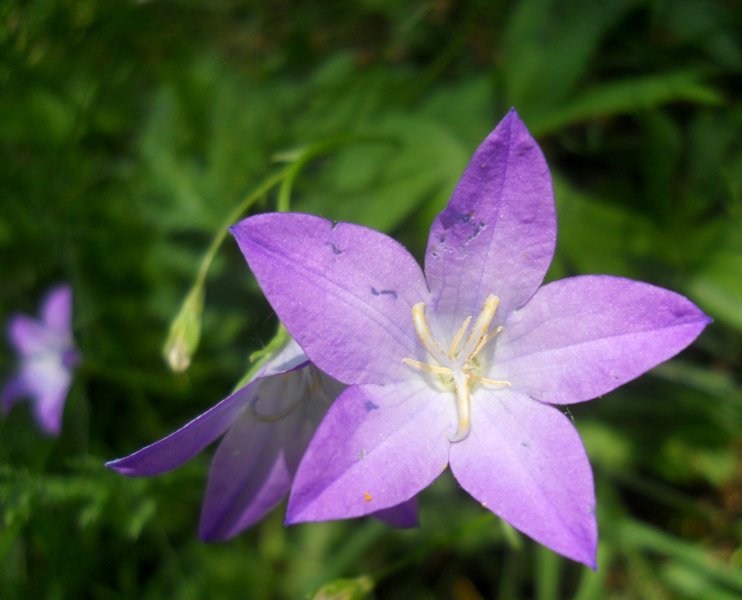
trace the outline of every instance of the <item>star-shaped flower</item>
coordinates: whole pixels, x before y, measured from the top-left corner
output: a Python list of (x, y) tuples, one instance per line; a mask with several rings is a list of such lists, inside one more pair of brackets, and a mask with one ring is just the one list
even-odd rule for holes
[[(317, 370), (294, 341), (290, 339), (275, 355), (267, 360), (247, 384), (172, 434), (126, 457), (108, 462), (107, 466), (122, 474), (130, 476), (148, 476), (157, 475), (181, 466), (226, 432), (212, 460), (198, 534), (204, 542), (229, 539), (260, 520), (288, 494), (295, 473), (306, 446), (330, 403), (344, 386)], [(412, 527), (418, 522), (415, 500), (376, 515), (389, 524), (399, 527)]]
[(63, 409), (71, 383), (74, 368), (80, 361), (80, 355), (75, 347), (71, 332), (72, 292), (70, 286), (62, 285), (51, 290), (42, 303), (40, 320), (24, 315), (15, 315), (10, 319), (8, 327), (8, 339), (19, 355), (20, 363), (18, 371), (5, 386), (2, 397), (3, 411), (8, 411), (21, 397), (30, 397), (36, 418), (41, 428), (50, 435), (58, 435), (61, 429)]
[(609, 276), (579, 276), (540, 286), (554, 253), (556, 220), (550, 176), (543, 154), (515, 112), (511, 111), (476, 151), (446, 209), (436, 219), (429, 235), (424, 274), (412, 256), (397, 242), (374, 230), (303, 214), (263, 214), (246, 219), (232, 229), (240, 248), (281, 321), (317, 366), (349, 387), (338, 397), (321, 424), (300, 464), (289, 502), (288, 523), (354, 517), (406, 501), (431, 483), (449, 464), (456, 479), (477, 501), (529, 536), (563, 555), (595, 568), (597, 536), (594, 489), (590, 465), (575, 426), (555, 405), (586, 401), (605, 394), (681, 351), (698, 336), (709, 320), (694, 304), (676, 293), (640, 282)]

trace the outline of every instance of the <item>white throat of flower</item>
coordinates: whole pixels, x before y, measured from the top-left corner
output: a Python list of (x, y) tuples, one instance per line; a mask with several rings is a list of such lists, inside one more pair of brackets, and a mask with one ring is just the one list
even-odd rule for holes
[(471, 424), (471, 389), (474, 382), (498, 388), (510, 387), (510, 382), (485, 378), (478, 374), (480, 366), (475, 359), (488, 342), (501, 331), (502, 326), (489, 330), (499, 303), (499, 298), (490, 293), (486, 299), (482, 310), (469, 332), (472, 316), (467, 316), (453, 338), (446, 353), (433, 336), (425, 316), (425, 304), (421, 302), (414, 305), (412, 309), (412, 318), (417, 334), (428, 353), (437, 364), (423, 362), (410, 358), (403, 358), (404, 363), (421, 370), (441, 376), (441, 381), (445, 387), (455, 392), (458, 423), (454, 436), (448, 439), (452, 442), (459, 442), (468, 436)]

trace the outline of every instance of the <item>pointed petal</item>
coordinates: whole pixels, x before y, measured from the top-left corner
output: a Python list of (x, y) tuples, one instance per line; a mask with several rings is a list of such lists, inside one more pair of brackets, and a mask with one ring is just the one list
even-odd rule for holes
[(383, 382), (403, 379), (408, 371), (401, 358), (415, 355), (418, 343), (411, 317), (412, 305), (427, 299), (427, 288), (419, 266), (402, 246), (383, 234), (360, 226), (344, 223), (334, 224), (326, 219), (302, 214), (259, 214), (233, 226), (232, 231), (249, 265), (280, 319), (313, 362), (321, 369), (344, 383)]
[(57, 337), (41, 323), (35, 319), (22, 315), (16, 315), (10, 319), (8, 327), (8, 336), (9, 340), (21, 356), (27, 357), (46, 352), (52, 351), (55, 346), (60, 345)]
[(128, 476), (152, 476), (171, 470), (185, 463), (225, 432), (233, 422), (241, 410), (247, 406), (257, 395), (260, 379), (243, 387), (188, 423), (170, 435), (139, 450), (128, 456), (108, 462), (106, 466)]
[(257, 419), (253, 413), (246, 411), (240, 415), (219, 446), (211, 465), (207, 490), (201, 517), (200, 538), (206, 541), (224, 540), (232, 537), (257, 522), (286, 496), (301, 458), (326, 409), (326, 405), (316, 398), (306, 397), (306, 371), (293, 371), (283, 378), (271, 380), (270, 388), (262, 391), (261, 409), (270, 414), (280, 414), (295, 407), (286, 417), (273, 422)]
[(45, 432), (51, 435), (58, 435), (61, 429), (62, 413), (72, 379), (71, 373), (63, 366), (60, 357), (53, 353), (46, 352), (39, 354), (34, 357), (23, 362), (20, 375), (26, 394), (31, 397), (34, 412), (37, 422)]
[(425, 260), (425, 274), (435, 301), (435, 311), (444, 328), (454, 331), (466, 316), (478, 314), (488, 294), (494, 294), (502, 300), (495, 321), (501, 323), (511, 311), (523, 305), (533, 294), (541, 283), (552, 259), (556, 237), (556, 222), (551, 178), (542, 152), (515, 111), (511, 110), (475, 152), (447, 207), (436, 219), (431, 228)]
[(71, 383), (71, 374), (64, 369), (58, 368), (51, 375), (48, 371), (44, 374), (45, 380), (37, 379), (30, 384), (34, 398), (33, 406), (37, 422), (46, 433), (55, 436), (59, 434), (61, 430), (63, 410)]
[(185, 463), (224, 433), (237, 417), (241, 410), (257, 399), (257, 395), (265, 393), (265, 388), (277, 383), (271, 376), (291, 372), (306, 365), (307, 360), (302, 350), (293, 340), (289, 339), (288, 343), (272, 358), (264, 363), (255, 378), (226, 398), (173, 433), (158, 441), (151, 444), (128, 456), (108, 462), (106, 466), (128, 476), (147, 476), (156, 475), (173, 469)]
[(67, 395), (68, 390), (68, 386), (63, 387), (65, 388), (49, 390), (44, 394), (38, 397), (33, 406), (36, 419), (41, 428), (49, 435), (56, 436), (60, 434), (62, 423), (62, 416)]
[(407, 501), (432, 482), (447, 466), (449, 437), (455, 427), (454, 403), (421, 381), (398, 384), (351, 386), (336, 399), (319, 427), (302, 460), (293, 485), (287, 512), (287, 523), (338, 519), (361, 516), (389, 508)]
[(641, 282), (609, 276), (581, 276), (554, 282), (541, 288), (528, 304), (513, 314), (497, 339), (492, 378), (510, 380), (513, 390), (519, 390), (541, 401), (558, 404), (586, 401), (608, 392), (643, 373), (681, 351), (693, 341), (710, 321), (695, 305), (679, 294)]
[(46, 297), (42, 305), (41, 314), (42, 320), (48, 327), (66, 337), (70, 337), (71, 327), (72, 303), (72, 291), (69, 285), (61, 285), (51, 290)]
[(596, 562), (597, 528), (595, 516), (595, 500), (591, 468), (577, 431), (566, 416), (553, 407), (540, 404), (524, 395), (505, 391), (498, 392), (481, 388), (474, 395), (472, 406), (472, 426), (470, 434), (464, 441), (452, 444), (450, 458), (452, 472), (464, 489), (487, 508), (527, 535), (558, 553), (595, 568)]
[(419, 526), (418, 509), (418, 503), (417, 496), (416, 496), (398, 505), (371, 514), (391, 527), (402, 529), (414, 528)]

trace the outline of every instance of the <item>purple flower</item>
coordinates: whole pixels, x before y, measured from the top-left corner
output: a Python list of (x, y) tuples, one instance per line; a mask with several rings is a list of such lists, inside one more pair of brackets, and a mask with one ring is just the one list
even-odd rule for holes
[[(287, 495), (300, 460), (311, 437), (330, 403), (344, 386), (323, 374), (311, 364), (297, 344), (291, 339), (284, 347), (266, 362), (248, 383), (204, 413), (170, 435), (126, 457), (109, 462), (107, 466), (127, 476), (153, 476), (179, 467), (225, 433), (211, 464), (199, 530), (200, 537), (205, 541), (216, 541), (231, 538), (258, 521)], [(412, 501), (376, 516), (395, 526), (410, 527), (417, 523), (416, 503)]]
[(50, 435), (58, 435), (60, 431), (63, 408), (72, 380), (72, 371), (80, 361), (80, 356), (75, 347), (71, 331), (72, 294), (70, 286), (62, 285), (51, 290), (42, 302), (40, 320), (24, 315), (16, 315), (11, 318), (8, 328), (8, 339), (20, 357), (20, 366), (18, 371), (5, 386), (2, 397), (3, 408), (6, 413), (21, 397), (27, 396), (32, 399), (35, 416), (41, 428)]
[(540, 286), (554, 253), (556, 220), (550, 176), (543, 154), (513, 110), (476, 151), (446, 209), (436, 219), (429, 235), (424, 274), (412, 256), (397, 242), (374, 230), (302, 214), (262, 214), (244, 220), (232, 229), (242, 251), (280, 319), (317, 367), (350, 386), (339, 396), (320, 425), (298, 469), (289, 502), (287, 523), (353, 517), (404, 502), (425, 488), (449, 465), (460, 485), (481, 504), (539, 542), (568, 557), (595, 568), (597, 536), (594, 489), (590, 465), (575, 426), (555, 405), (581, 402), (603, 395), (683, 350), (710, 321), (694, 304), (676, 293), (636, 281), (608, 276), (579, 276)]

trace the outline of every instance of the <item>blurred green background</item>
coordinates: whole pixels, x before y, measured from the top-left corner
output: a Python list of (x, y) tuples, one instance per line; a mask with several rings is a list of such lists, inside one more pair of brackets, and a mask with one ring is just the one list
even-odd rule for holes
[[(68, 280), (75, 291), (75, 337), (85, 357), (68, 399), (61, 438), (47, 439), (37, 430), (25, 403), (0, 423), (0, 599), (304, 598), (323, 588), (324, 597), (370, 598), (729, 599), (742, 597), (742, 114), (738, 84), (742, 70), (742, 10), (737, 0), (526, 0), (519, 2), (473, 0), (247, 1), (4, 0), (0, 5), (0, 322), (17, 310), (33, 314), (45, 289)], [(162, 358), (161, 347), (210, 243), (232, 211), (265, 180), (288, 168), (291, 182), (260, 195), (250, 211), (273, 210), (280, 192), (295, 208), (387, 230), (420, 257), (432, 217), (443, 207), (473, 150), (512, 105), (545, 149), (555, 182), (560, 230), (551, 279), (581, 272), (626, 275), (674, 288), (698, 303), (715, 321), (683, 355), (602, 399), (571, 408), (595, 469), (601, 538), (597, 573), (559, 557), (510, 530), (460, 491), (448, 473), (421, 496), (421, 529), (399, 532), (370, 520), (282, 527), (283, 506), (258, 526), (227, 543), (204, 546), (195, 537), (209, 457), (207, 452), (176, 472), (155, 479), (125, 479), (103, 468), (104, 461), (130, 452), (170, 432), (226, 395), (248, 367), (248, 356), (271, 338), (276, 323), (234, 244), (227, 238), (208, 272), (201, 344), (186, 372), (173, 375)], [(0, 377), (10, 376), (14, 359), (7, 344), (0, 349)]]

